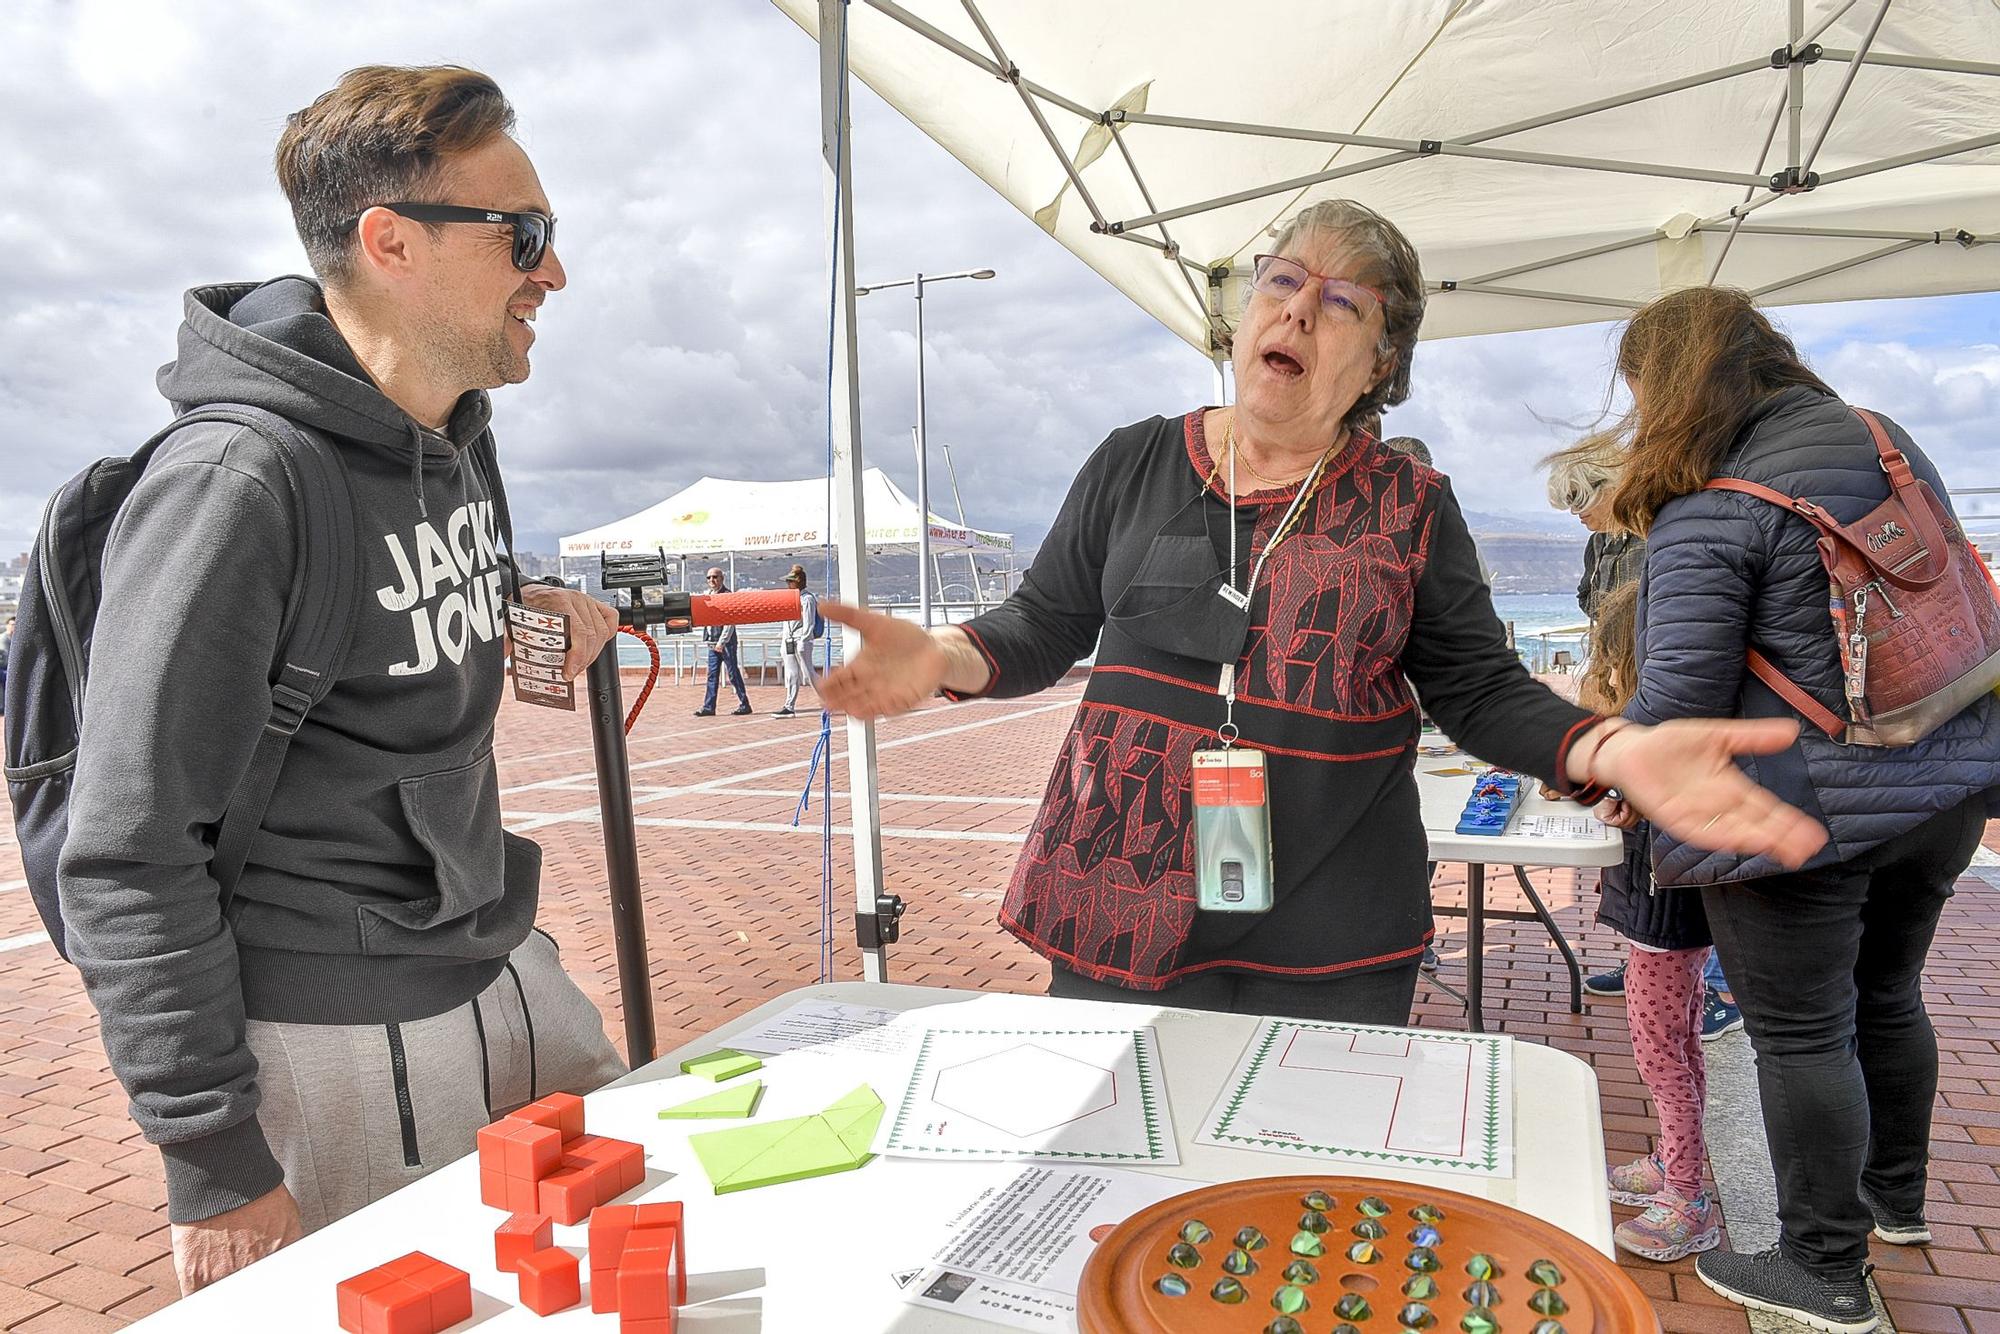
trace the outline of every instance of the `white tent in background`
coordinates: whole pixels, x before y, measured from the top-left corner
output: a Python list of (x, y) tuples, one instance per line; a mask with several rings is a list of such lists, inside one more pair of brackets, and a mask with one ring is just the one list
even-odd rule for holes
[[(748, 554), (779, 554), (819, 548), (828, 542), (828, 482), (825, 477), (769, 482), (705, 477), (640, 512), (559, 540), (563, 559), (593, 558), (604, 552), (617, 553), (664, 551), (669, 555)], [(865, 544), (871, 553), (918, 549), (920, 513), (915, 502), (879, 469), (869, 467), (862, 478), (867, 520)], [(1012, 551), (1012, 536), (953, 524), (933, 514), (929, 522), (933, 549), (995, 553)]]
[[(1515, 0), (1092, 0), (856, 0), (847, 10), (852, 73), (1165, 326), (1207, 354), (1227, 335), (1251, 263), (1274, 227), (1319, 198), (1354, 197), (1395, 221), (1419, 248), (1431, 293), (1424, 335), (1438, 337), (1615, 319), (1667, 289), (1717, 280), (1779, 304), (2000, 289), (2000, 14), (1988, 0)], [(775, 0), (779, 9), (817, 35), (818, 0)]]

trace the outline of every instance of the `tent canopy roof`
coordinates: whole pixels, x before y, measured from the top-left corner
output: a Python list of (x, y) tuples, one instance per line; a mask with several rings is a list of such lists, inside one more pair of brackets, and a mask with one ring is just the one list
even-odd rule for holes
[[(791, 552), (821, 547), (828, 541), (829, 482), (826, 478), (765, 482), (704, 477), (684, 489), (633, 515), (560, 539), (560, 555), (565, 558), (592, 557), (604, 552), (642, 552), (662, 549), (670, 555)], [(869, 467), (863, 477), (867, 522), (866, 546), (870, 551), (915, 550), (919, 537), (917, 505), (879, 469)], [(1012, 550), (1012, 536), (952, 524), (934, 514), (930, 517), (933, 548), (993, 552)]]
[[(1776, 304), (2000, 289), (2000, 19), (1989, 3), (1891, 5), (1888, 0), (1806, 0), (1797, 32), (1781, 0), (1328, 0), (1238, 0), (1225, 8), (1205, 0), (855, 0), (848, 53), (855, 74), (1134, 301), (1204, 353), (1224, 340), (1243, 301), (1249, 263), (1282, 222), (1319, 198), (1353, 197), (1395, 221), (1418, 247), (1432, 294), (1423, 333), (1429, 338), (1619, 318), (1663, 291), (1712, 280), (1743, 287)], [(817, 31), (818, 0), (773, 0), (808, 32)], [(1813, 189), (1781, 194), (1771, 180), (1795, 165)]]

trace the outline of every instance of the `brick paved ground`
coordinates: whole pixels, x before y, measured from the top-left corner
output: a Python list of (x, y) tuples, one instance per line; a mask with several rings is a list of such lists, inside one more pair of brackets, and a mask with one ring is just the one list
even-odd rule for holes
[[(137, 1136), (98, 1043), (94, 1017), (74, 976), (47, 945), (14, 943), (37, 928), (10, 830), (0, 829), (0, 1329), (86, 1331), (115, 1328), (166, 1304), (174, 1294), (158, 1158)], [(788, 827), (817, 727), (807, 719), (692, 719), (690, 687), (660, 689), (632, 739), (659, 1039), (664, 1049), (819, 975), (817, 805), (802, 832)], [(912, 905), (891, 963), (895, 981), (1037, 992), (1046, 985), (1047, 967), (993, 926), (993, 909), (1078, 693), (1073, 684), (1031, 701), (943, 706), (881, 728), (882, 822), (889, 887)], [(1927, 979), (1945, 1067), (1936, 1122), (1930, 1213), (1937, 1244), (1923, 1251), (1877, 1247), (1878, 1281), (1899, 1330), (2000, 1334), (2000, 949), (2000, 891), (1970, 876), (1947, 911)], [(539, 839), (548, 851), (542, 919), (617, 1040), (622, 1034), (585, 721), (508, 704), (499, 727), (507, 822)], [(1491, 925), (1486, 1013), (1508, 1033), (1552, 1044), (1592, 1063), (1599, 1077), (1609, 1158), (1621, 1162), (1645, 1151), (1652, 1113), (1631, 1056), (1621, 1005), (1598, 1002), (1572, 1017), (1558, 959), (1531, 927)], [(1627, 1266), (1656, 1303), (1667, 1331), (1741, 1331), (1747, 1322), (1694, 1279), (1691, 1264)], [(1576, 875), (1542, 874), (1537, 882), (1593, 968), (1617, 957), (1610, 937), (1588, 925)], [(1427, 982), (1419, 991), (1419, 1022), (1462, 1027), (1458, 1006)], [(1463, 937), (1440, 939), (1445, 983), (1463, 982)], [(859, 976), (849, 928), (836, 931), (835, 975)], [(1462, 881), (1439, 876), (1440, 902), (1462, 896)], [(774, 690), (754, 693), (760, 711), (776, 706)], [(837, 921), (851, 920), (851, 902), (840, 900)]]

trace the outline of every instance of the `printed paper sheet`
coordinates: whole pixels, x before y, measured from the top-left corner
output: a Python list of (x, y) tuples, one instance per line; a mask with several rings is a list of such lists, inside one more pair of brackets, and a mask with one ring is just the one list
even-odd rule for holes
[(1002, 1159), (1177, 1164), (1179, 1159), (1152, 1027), (1137, 1029), (929, 1029), (922, 1031), (911, 1076), (899, 1108), (880, 1138), (877, 1151), (891, 1155), (961, 1160)]
[(1386, 1163), (1494, 1177), (1512, 1177), (1514, 1156), (1512, 1040), (1508, 1037), (1266, 1019), (1242, 1056), (1196, 1139), (1201, 1143), (1279, 1153), (1313, 1161), (1381, 1166)]
[(1198, 1187), (1202, 1183), (1117, 1169), (1034, 1166), (1008, 1181), (982, 1189), (952, 1223), (952, 1232), (923, 1266), (893, 1274), (906, 1302), (919, 1307), (946, 1310), (1020, 1328), (1057, 1331), (1073, 1330), (1078, 1287), (1084, 1265), (1102, 1232), (1156, 1202)]

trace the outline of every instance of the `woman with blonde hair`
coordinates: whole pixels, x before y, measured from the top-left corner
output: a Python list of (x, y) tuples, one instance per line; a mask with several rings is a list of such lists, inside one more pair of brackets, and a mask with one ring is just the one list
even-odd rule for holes
[[(1712, 934), (1753, 1040), (1782, 1228), (1779, 1245), (1754, 1257), (1715, 1250), (1698, 1258), (1697, 1273), (1735, 1303), (1789, 1315), (1822, 1330), (1859, 1333), (1876, 1327), (1863, 1276), (1869, 1236), (1897, 1245), (1929, 1241), (1924, 1211), (1931, 1112), (1939, 1078), (1936, 1040), (1922, 1002), (1922, 969), (1945, 900), (1979, 844), (1992, 798), (2000, 795), (2000, 706), (1987, 694), (1920, 740), (1897, 748), (1847, 745), (1808, 725), (1786, 749), (1738, 760), (1752, 779), (1826, 824), (1830, 840), (1802, 866), (1698, 847), (1682, 832), (1655, 825), (1653, 863), (1661, 890), (1699, 888)], [(1707, 483), (1730, 477), (1818, 503), (1837, 523), (1854, 524), (1884, 502), (1890, 487), (1868, 425), (1804, 364), (1794, 346), (1741, 291), (1694, 287), (1660, 298), (1635, 315), (1620, 341), (1615, 368), (1632, 389), (1629, 459), (1611, 507), (1617, 524), (1648, 539), (1646, 570), (1637, 621), (1638, 684), (1625, 716), (1645, 725), (1692, 719), (1798, 719), (1801, 715), (1745, 666), (1753, 648), (1828, 712), (1846, 716), (1843, 670), (1815, 528), (1791, 509)], [(1948, 494), (1935, 468), (1901, 428), (1881, 418), (1890, 439), (1938, 498)]]

